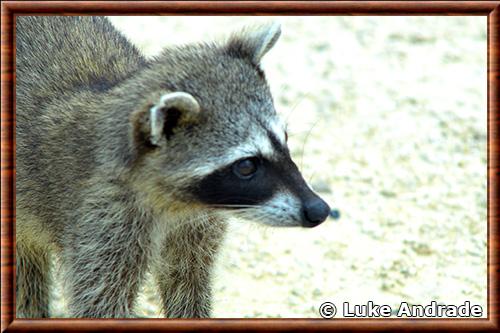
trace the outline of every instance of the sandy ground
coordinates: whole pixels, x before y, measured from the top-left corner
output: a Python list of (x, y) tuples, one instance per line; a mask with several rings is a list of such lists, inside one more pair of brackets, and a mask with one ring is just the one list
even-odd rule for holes
[[(311, 230), (266, 228), (250, 222), (234, 220), (218, 263), (215, 284), (214, 317), (319, 317), (318, 308), (322, 302), (361, 304), (371, 301), (397, 308), (402, 301), (425, 305), (434, 300), (439, 303), (461, 305), (465, 300), (482, 306), (486, 316), (487, 287), (486, 160), (486, 17), (280, 17), (275, 19), (282, 23), (282, 38), (265, 58), (263, 65), (274, 94), (276, 108), (288, 122), (291, 148), (296, 161), (311, 184), (330, 204), (342, 212), (339, 220), (330, 219), (322, 225)], [(262, 17), (169, 17), (135, 18), (113, 17), (111, 21), (149, 56), (158, 54), (163, 46), (217, 38), (245, 24), (270, 20)], [(154, 286), (148, 281), (140, 298), (138, 312), (141, 316), (160, 316)], [(63, 303), (56, 303), (56, 312), (63, 313)]]

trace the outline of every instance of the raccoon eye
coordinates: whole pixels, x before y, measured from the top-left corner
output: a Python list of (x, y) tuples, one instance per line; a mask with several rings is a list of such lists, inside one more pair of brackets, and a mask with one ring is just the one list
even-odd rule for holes
[(236, 162), (233, 166), (233, 172), (239, 177), (243, 179), (247, 179), (251, 178), (253, 174), (257, 171), (257, 159), (255, 158), (246, 158), (248, 159), (243, 159)]

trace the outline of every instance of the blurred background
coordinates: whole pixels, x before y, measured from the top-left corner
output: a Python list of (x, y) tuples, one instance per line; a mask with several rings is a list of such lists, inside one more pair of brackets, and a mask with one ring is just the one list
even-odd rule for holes
[[(365, 304), (369, 300), (397, 308), (401, 302), (426, 305), (432, 302), (460, 305), (467, 301), (482, 306), (486, 317), (487, 288), (486, 155), (487, 132), (486, 57), (486, 17), (175, 17), (110, 17), (111, 21), (148, 56), (155, 56), (167, 45), (220, 39), (245, 25), (274, 20), (282, 23), (282, 37), (264, 59), (263, 66), (274, 95), (276, 108), (288, 123), (291, 150), (306, 179), (341, 215), (339, 219), (331, 218), (315, 229), (275, 229), (244, 221), (233, 220), (217, 266), (215, 285), (214, 317), (319, 317), (318, 308), (322, 302)], [(161, 317), (154, 285), (148, 281), (139, 300), (139, 316)]]

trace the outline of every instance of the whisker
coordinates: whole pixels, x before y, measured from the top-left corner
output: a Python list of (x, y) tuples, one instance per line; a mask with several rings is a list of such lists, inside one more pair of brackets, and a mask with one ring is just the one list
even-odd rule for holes
[(310, 177), (307, 178), (309, 178), (308, 183), (311, 184), (312, 184), (312, 182), (314, 178), (315, 174), (316, 176), (316, 171), (314, 170)]
[[(205, 194), (209, 195), (216, 196), (222, 201), (226, 201), (243, 200), (247, 202), (248, 203), (244, 205), (258, 205), (263, 201), (256, 199), (252, 199), (248, 197), (244, 196), (232, 195), (226, 195), (225, 193), (221, 193), (216, 191), (211, 191), (213, 192), (208, 192)], [(215, 206), (219, 204), (213, 204)], [(223, 205), (225, 204), (220, 204)]]
[(211, 205), (208, 207), (221, 208), (257, 208), (264, 207), (261, 205), (251, 205), (227, 204), (221, 204), (219, 205)]
[(297, 98), (297, 102), (293, 105), (291, 109), (288, 113), (285, 118), (285, 123), (288, 123), (289, 118), (290, 118), (293, 113), (297, 108), (300, 104), (304, 98), (308, 98), (312, 94), (311, 90), (302, 95)]
[(310, 134), (312, 133), (312, 131), (317, 125), (321, 120), (322, 119), (318, 119), (309, 130), (307, 133), (302, 146), (301, 160), (300, 165), (300, 169), (302, 172), (303, 166), (303, 162), (305, 147), (309, 138)]

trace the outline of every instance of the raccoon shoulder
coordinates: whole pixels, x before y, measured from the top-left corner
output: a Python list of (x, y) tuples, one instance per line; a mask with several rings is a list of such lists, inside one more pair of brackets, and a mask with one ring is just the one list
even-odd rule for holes
[[(140, 67), (145, 64), (145, 60), (138, 50), (103, 17), (45, 16), (18, 16), (16, 23), (16, 53), (17, 95), (21, 103), (39, 103), (65, 93), (77, 90), (92, 90), (102, 91), (108, 89), (129, 76)], [(29, 98), (28, 102), (22, 98)]]

